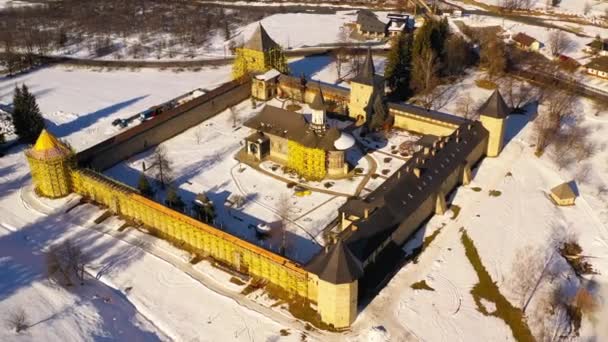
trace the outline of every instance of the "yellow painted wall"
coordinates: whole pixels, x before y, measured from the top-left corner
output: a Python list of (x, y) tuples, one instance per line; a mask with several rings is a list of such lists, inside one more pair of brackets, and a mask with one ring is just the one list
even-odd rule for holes
[(322, 321), (328, 324), (332, 324), (337, 329), (349, 327), (356, 319), (357, 313), (358, 281), (345, 284), (332, 284), (319, 279), (318, 284), (318, 302), (317, 309), (321, 317)]
[(233, 79), (238, 79), (252, 72), (263, 72), (267, 71), (265, 61), (265, 57), (263, 52), (249, 49), (241, 48), (236, 49), (236, 54), (232, 73)]
[(480, 116), (480, 120), (485, 129), (489, 132), (488, 144), (486, 154), (489, 157), (495, 157), (499, 155), (502, 149), (504, 143), (505, 127), (505, 120), (486, 116)]
[(327, 175), (326, 162), (326, 151), (319, 149), (306, 147), (294, 141), (288, 141), (288, 155), (287, 166), (291, 169), (295, 171), (301, 176), (308, 180), (322, 180)]
[(365, 107), (366, 108), (368, 104), (373, 91), (373, 87), (368, 85), (351, 82), (351, 89), (349, 107), (349, 117), (356, 119), (360, 116), (366, 121), (367, 120)]
[(70, 185), (70, 169), (72, 161), (71, 157), (67, 158), (59, 157), (49, 160), (39, 160), (30, 156), (26, 152), (26, 155), (31, 171), (33, 183), (38, 193), (46, 197), (53, 198), (57, 198), (66, 196), (71, 192)]
[[(133, 190), (110, 179), (89, 170), (74, 170), (71, 174), (73, 191), (100, 204), (110, 208), (121, 216), (132, 220), (154, 230), (159, 237), (182, 244), (188, 249), (193, 250), (234, 267), (239, 264), (240, 271), (266, 280), (281, 287), (290, 294), (308, 298), (316, 295), (316, 289), (309, 289), (310, 283), (308, 273), (295, 263), (283, 257), (261, 248), (183, 214), (161, 205), (138, 194)], [(309, 299), (316, 301), (316, 297)]]
[(447, 136), (453, 133), (458, 126), (454, 124), (447, 123), (443, 121), (437, 120), (430, 118), (394, 110), (389, 111), (395, 116), (394, 126), (409, 131), (420, 134), (428, 134), (440, 136)]

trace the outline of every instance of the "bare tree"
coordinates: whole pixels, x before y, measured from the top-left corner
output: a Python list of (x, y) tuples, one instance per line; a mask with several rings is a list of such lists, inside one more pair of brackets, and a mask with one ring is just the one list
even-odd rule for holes
[(417, 70), (417, 72), (413, 73), (411, 84), (413, 89), (419, 94), (419, 98), (421, 98), (422, 104), (426, 109), (430, 109), (432, 106), (434, 101), (440, 94), (433, 92), (439, 83), (438, 71), (439, 67), (438, 61), (432, 49), (428, 48), (413, 59), (413, 68)]
[(499, 37), (488, 35), (487, 34), (481, 44), (480, 61), (482, 66), (486, 68), (489, 79), (492, 80), (504, 73), (507, 67), (507, 54), (505, 44)]
[(583, 10), (584, 15), (588, 15), (591, 11), (593, 6), (592, 5), (588, 0), (587, 2), (585, 2)]
[(8, 312), (6, 319), (6, 324), (9, 329), (14, 329), (18, 333), (25, 330), (29, 327), (29, 322), (27, 314), (23, 308), (19, 308)]
[(229, 119), (232, 123), (232, 128), (234, 128), (237, 126), (239, 117), (239, 112), (233, 107), (235, 106), (231, 106), (229, 109)]
[[(544, 249), (539, 247), (525, 246), (517, 251), (511, 270), (512, 278), (510, 281), (512, 291), (520, 297), (520, 306), (523, 312), (525, 312), (533, 296), (543, 280), (550, 274), (552, 269), (551, 265), (555, 250), (554, 248)], [(522, 276), (523, 273), (527, 276)]]
[(509, 76), (501, 85), (501, 93), (505, 96), (505, 100), (514, 111), (520, 110), (524, 107), (532, 102), (539, 100), (541, 96), (541, 92), (536, 88), (531, 86), (525, 82)]
[(467, 93), (458, 99), (456, 103), (457, 107), (457, 111), (466, 119), (473, 120), (477, 119), (478, 115), (477, 110), (478, 106), (474, 100), (469, 93)]
[(550, 90), (544, 95), (545, 109), (541, 111), (535, 121), (535, 133), (537, 138), (536, 151), (537, 155), (541, 155), (549, 144), (553, 142), (562, 128), (564, 123), (568, 121), (573, 121), (576, 117), (574, 111), (574, 107), (576, 96), (566, 90)]
[(85, 258), (79, 247), (75, 246), (68, 240), (63, 243), (63, 244), (51, 247), (45, 256), (47, 276), (52, 281), (63, 286), (69, 287), (74, 285), (74, 283), (78, 281), (82, 284), (84, 280), (85, 266)]
[(287, 245), (287, 230), (291, 222), (291, 218), (292, 204), (289, 196), (282, 194), (279, 199), (279, 203), (277, 209), (277, 215), (279, 216), (281, 233), (281, 241), (280, 254), (284, 256), (286, 255)]
[(342, 72), (343, 64), (348, 61), (349, 56), (348, 55), (348, 50), (344, 45), (349, 42), (349, 37), (351, 33), (351, 30), (343, 26), (341, 27), (337, 37), (338, 43), (342, 45), (332, 52), (332, 56), (336, 65), (337, 77), (339, 81), (342, 77)]
[(194, 137), (197, 144), (198, 145), (200, 145), (203, 136), (203, 132), (201, 127), (197, 127), (194, 132)]
[(173, 172), (171, 164), (172, 164), (171, 160), (168, 158), (166, 150), (163, 146), (158, 146), (153, 153), (152, 159), (152, 163), (149, 168), (150, 169), (154, 170), (155, 177), (157, 181), (163, 190), (171, 181)]
[(553, 56), (557, 56), (562, 54), (568, 50), (573, 46), (573, 42), (563, 30), (555, 29), (549, 34), (548, 43), (551, 52)]

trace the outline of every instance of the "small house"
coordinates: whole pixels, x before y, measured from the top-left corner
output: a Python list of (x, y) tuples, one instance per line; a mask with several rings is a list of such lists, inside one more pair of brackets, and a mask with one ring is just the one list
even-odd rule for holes
[(587, 44), (584, 50), (585, 51), (589, 53), (594, 54), (601, 56), (608, 56), (608, 39), (604, 39), (596, 38), (591, 42)]
[(356, 23), (356, 28), (358, 33), (363, 36), (369, 38), (383, 38), (386, 36), (387, 28), (387, 24), (379, 20), (377, 16), (371, 10), (363, 9), (358, 11)]
[(557, 186), (552, 189), (550, 195), (557, 205), (562, 206), (567, 206), (575, 204), (576, 195), (570, 184), (566, 182), (561, 184)]
[(535, 52), (539, 51), (541, 47), (541, 43), (539, 41), (532, 37), (524, 33), (520, 32), (512, 38), (518, 48), (522, 49), (522, 50)]
[(601, 56), (592, 60), (587, 64), (585, 66), (587, 73), (594, 76), (603, 78), (608, 80), (608, 56)]
[(387, 26), (388, 36), (393, 37), (397, 36), (402, 33), (407, 31), (410, 29), (409, 20), (409, 15), (405, 14), (398, 14), (390, 13), (387, 17), (389, 18), (389, 22)]

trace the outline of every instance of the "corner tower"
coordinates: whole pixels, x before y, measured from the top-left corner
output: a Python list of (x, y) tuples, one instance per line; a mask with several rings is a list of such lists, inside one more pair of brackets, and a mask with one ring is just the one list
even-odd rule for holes
[(375, 70), (371, 49), (368, 48), (366, 59), (359, 73), (351, 81), (351, 87), (349, 105), (349, 116), (359, 121), (366, 122), (369, 120), (373, 110), (373, 98), (379, 96), (382, 98), (384, 94), (383, 79), (375, 74)]
[(347, 246), (341, 239), (331, 246), (326, 246), (324, 251), (316, 255), (314, 259), (305, 268), (314, 275), (312, 277), (318, 277), (318, 291), (317, 306), (322, 322), (332, 326), (337, 329), (347, 328), (355, 321), (357, 314), (358, 290), (358, 279), (362, 277), (364, 273), (362, 265), (358, 259), (354, 256)]
[(282, 49), (268, 34), (261, 23), (260, 23), (251, 37), (241, 48), (237, 48), (236, 53), (235, 60), (232, 73), (233, 79), (239, 79), (250, 73), (263, 73), (273, 68), (282, 73), (288, 73), (288, 68), (286, 59)]
[(495, 157), (499, 155), (503, 147), (506, 122), (507, 116), (512, 112), (497, 89), (484, 104), (479, 108), (478, 113), (480, 116), (480, 120), (484, 128), (489, 132), (488, 143), (486, 151), (486, 155), (489, 157)]
[(32, 148), (28, 149), (25, 153), (30, 166), (34, 186), (39, 195), (51, 198), (57, 198), (66, 196), (71, 192), (70, 177), (70, 170), (73, 160), (73, 154), (72, 150), (47, 131), (43, 130)]

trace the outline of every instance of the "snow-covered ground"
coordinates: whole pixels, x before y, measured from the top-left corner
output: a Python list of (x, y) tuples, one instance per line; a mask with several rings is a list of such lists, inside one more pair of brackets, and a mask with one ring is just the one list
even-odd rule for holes
[[(537, 1), (532, 1), (534, 10), (565, 14), (583, 16), (590, 18), (595, 17), (600, 17), (605, 15), (605, 10), (608, 9), (608, 2), (601, 0), (562, 0), (557, 7), (547, 6), (547, 1)], [(498, 6), (501, 4), (501, 0), (474, 0), (478, 2), (489, 5)], [(591, 7), (589, 12), (585, 14), (585, 8), (588, 3)], [(461, 1), (455, 0), (451, 2), (461, 5)], [(475, 5), (467, 5), (466, 8), (475, 8)]]
[[(161, 103), (198, 88), (212, 89), (230, 79), (231, 65), (214, 68), (204, 68), (200, 71), (185, 71), (177, 72), (172, 70), (140, 69), (133, 70), (121, 69), (112, 71), (58, 66), (39, 69), (26, 74), (10, 78), (0, 77), (0, 104), (12, 104), (13, 89), (17, 85), (26, 84), (36, 97), (41, 110), (46, 120), (47, 128), (56, 135), (69, 141), (77, 150), (81, 150), (118, 133), (118, 128), (110, 124), (117, 118), (126, 118), (150, 107)], [(140, 123), (136, 119), (133, 124)]]

